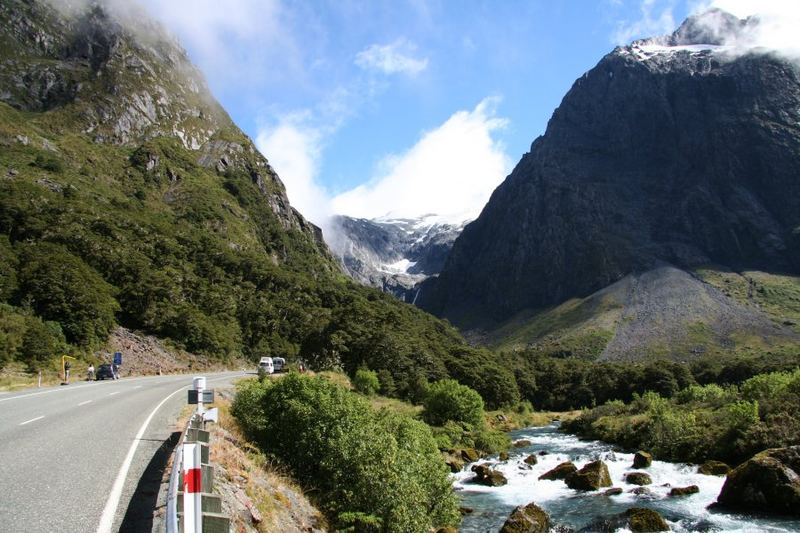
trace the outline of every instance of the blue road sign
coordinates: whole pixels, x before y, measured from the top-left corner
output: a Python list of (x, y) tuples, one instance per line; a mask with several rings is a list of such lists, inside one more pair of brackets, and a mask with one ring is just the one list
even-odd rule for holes
[(114, 355), (113, 364), (117, 365), (121, 365), (122, 363), (122, 353), (120, 352), (115, 352)]

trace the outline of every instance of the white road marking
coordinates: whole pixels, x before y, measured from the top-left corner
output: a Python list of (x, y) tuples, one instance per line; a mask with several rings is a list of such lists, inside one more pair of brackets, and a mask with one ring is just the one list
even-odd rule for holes
[(116, 391), (116, 392), (109, 393), (109, 396), (112, 396), (120, 393), (120, 391)]
[(178, 393), (186, 390), (186, 384), (167, 396), (154, 408), (142, 425), (134, 438), (117, 476), (106, 503), (97, 529), (97, 533), (110, 533), (112, 530), (115, 514), (121, 498), (125, 481), (135, 453), (139, 443), (150, 422), (160, 407), (173, 396)]
[(142, 385), (138, 385), (134, 387), (133, 388), (133, 389), (137, 389), (142, 388)]
[(78, 406), (82, 406), (92, 402), (92, 400), (88, 400), (83, 402), (82, 402), (78, 404)]
[(25, 425), (30, 423), (44, 418), (45, 416), (43, 415), (38, 417), (37, 417), (21, 423), (19, 424), (20, 426)]
[(89, 383), (85, 385), (77, 386), (70, 389), (59, 388), (45, 391), (22, 395), (5, 398), (0, 399), (0, 402), (2, 402), (21, 398), (25, 398), (39, 395), (46, 394), (68, 390), (74, 390), (80, 388), (91, 386)]

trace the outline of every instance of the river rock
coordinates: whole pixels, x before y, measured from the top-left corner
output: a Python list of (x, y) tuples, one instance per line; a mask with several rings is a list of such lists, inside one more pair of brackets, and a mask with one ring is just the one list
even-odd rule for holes
[(643, 485), (651, 485), (652, 481), (651, 477), (647, 473), (641, 472), (633, 472), (626, 474), (625, 479), (626, 483), (631, 484), (642, 486)]
[(460, 472), (463, 468), (465, 464), (461, 457), (453, 454), (444, 454), (445, 463), (450, 469), (452, 473)]
[(577, 467), (572, 462), (568, 461), (560, 464), (549, 471), (539, 476), (538, 480), (555, 480), (564, 479), (577, 472)]
[(694, 494), (699, 492), (699, 487), (696, 485), (692, 485), (685, 487), (676, 487), (671, 489), (668, 496), (673, 497), (684, 496)]
[(436, 533), (458, 533), (457, 529), (451, 526), (448, 526), (438, 529)]
[(509, 454), (506, 452), (500, 452), (499, 455), (499, 460), (502, 461), (508, 461), (509, 457)]
[(607, 518), (598, 518), (580, 530), (580, 533), (610, 532), (614, 532), (620, 529), (626, 529), (636, 533), (640, 533), (664, 531), (669, 531), (669, 527), (660, 514), (655, 511), (644, 508), (631, 508), (623, 513)]
[(603, 492), (603, 495), (607, 496), (611, 496), (618, 495), (623, 493), (623, 489), (618, 487), (613, 487)]
[(549, 455), (549, 452), (545, 450), (541, 450), (539, 453), (540, 456), (544, 456)]
[(516, 441), (512, 445), (516, 448), (530, 447), (532, 443), (530, 440), (523, 439)]
[(534, 455), (532, 454), (525, 458), (524, 462), (528, 464), (529, 465), (536, 465), (538, 462), (538, 458)]
[(568, 476), (565, 480), (566, 484), (572, 489), (585, 491), (596, 490), (603, 487), (610, 487), (612, 483), (606, 464), (601, 459), (587, 464), (580, 470)]
[(656, 496), (651, 489), (641, 486), (630, 490), (629, 493), (649, 499), (654, 499)]
[(545, 533), (549, 531), (550, 527), (550, 519), (546, 512), (534, 503), (529, 503), (528, 505), (516, 507), (498, 533)]
[(639, 469), (644, 468), (651, 466), (652, 462), (652, 455), (649, 453), (641, 450), (636, 452), (633, 459), (633, 468)]
[(491, 469), (488, 465), (475, 465), (470, 469), (477, 474), (473, 481), (481, 484), (494, 487), (508, 484), (507, 483), (507, 479), (500, 471)]
[(727, 475), (731, 470), (730, 466), (723, 462), (713, 460), (709, 460), (704, 463), (698, 467), (698, 473), (706, 475), (715, 475), (719, 476), (723, 475)]
[(463, 460), (468, 463), (477, 461), (480, 457), (480, 454), (473, 448), (467, 448), (461, 450), (461, 455)]
[(800, 516), (800, 444), (785, 448), (778, 448), (766, 450), (756, 455), (730, 472), (717, 499), (718, 506), (738, 511), (751, 511)]

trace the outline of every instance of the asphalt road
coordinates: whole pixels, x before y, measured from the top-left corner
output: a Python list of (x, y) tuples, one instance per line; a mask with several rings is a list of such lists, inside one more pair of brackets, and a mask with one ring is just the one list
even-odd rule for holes
[[(140, 511), (130, 504), (135, 493), (134, 501), (141, 501), (141, 478), (159, 455), (164, 455), (165, 444), (178, 429), (174, 424), (187, 401), (187, 389), (191, 386), (192, 375), (174, 375), (95, 382), (74, 381), (71, 385), (0, 395), (0, 533), (61, 532), (98, 532), (142, 529), (141, 523), (132, 527), (130, 517)], [(243, 376), (242, 372), (205, 374), (209, 388), (228, 386), (233, 379)], [(140, 439), (135, 438), (152, 415)], [(131, 461), (125, 461), (135, 442)], [(122, 467), (129, 464), (126, 476)]]

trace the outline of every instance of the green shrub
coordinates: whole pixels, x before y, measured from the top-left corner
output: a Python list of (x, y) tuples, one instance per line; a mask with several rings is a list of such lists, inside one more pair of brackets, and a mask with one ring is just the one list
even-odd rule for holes
[(64, 168), (63, 162), (61, 160), (54, 157), (52, 155), (38, 154), (32, 164), (34, 166), (50, 172), (59, 173), (63, 172)]
[(792, 374), (785, 372), (774, 372), (776, 373), (763, 374), (755, 376), (743, 382), (740, 388), (744, 399), (750, 401), (759, 401), (780, 395), (786, 390), (793, 378)]
[(429, 424), (437, 426), (443, 425), (448, 421), (460, 422), (475, 427), (483, 425), (484, 405), (481, 396), (474, 390), (453, 380), (442, 380), (432, 384), (429, 388), (423, 404), (424, 406), (423, 417)]
[(356, 372), (352, 382), (356, 391), (362, 394), (369, 396), (375, 395), (378, 391), (380, 387), (380, 383), (376, 373), (367, 369), (358, 369)]
[(369, 522), (380, 522), (386, 532), (424, 532), (437, 527), (456, 524), (459, 518), (456, 499), (443, 461), (430, 430), (425, 424), (407, 417), (387, 412), (375, 413), (364, 399), (340, 386), (322, 378), (291, 373), (284, 378), (268, 385), (256, 381), (242, 386), (236, 396), (232, 410), (246, 432), (268, 453), (273, 454), (285, 463), (303, 484), (318, 491), (323, 508), (334, 521), (343, 520), (338, 526), (351, 527), (353, 517), (369, 517)]
[(380, 384), (380, 388), (379, 390), (382, 395), (391, 397), (395, 395), (397, 391), (395, 381), (390, 371), (386, 369), (380, 369), (377, 374)]

